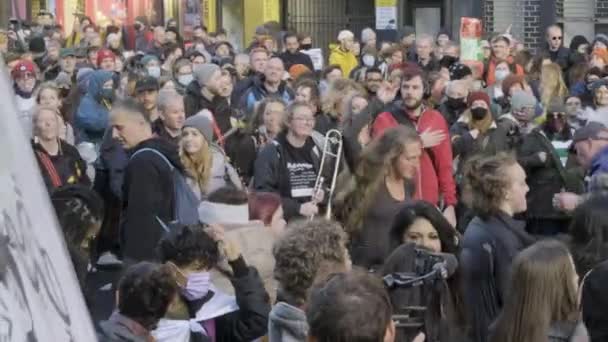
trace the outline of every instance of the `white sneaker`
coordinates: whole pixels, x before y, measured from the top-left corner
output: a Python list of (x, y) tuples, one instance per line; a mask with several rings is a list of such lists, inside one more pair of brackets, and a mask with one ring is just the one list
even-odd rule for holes
[(112, 253), (113, 252), (107, 251), (102, 254), (98, 259), (96, 264), (98, 265), (96, 266), (120, 266), (123, 264), (121, 260), (117, 258), (117, 256)]

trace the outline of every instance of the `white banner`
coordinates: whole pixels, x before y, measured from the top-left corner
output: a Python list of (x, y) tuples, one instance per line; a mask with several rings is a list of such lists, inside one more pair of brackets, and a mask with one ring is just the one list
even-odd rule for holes
[(20, 342), (31, 341), (96, 341), (96, 337), (78, 284), (53, 212), (46, 189), (43, 183), (29, 143), (26, 139), (17, 118), (12, 88), (9, 84), (4, 62), (0, 60), (0, 97), (4, 99), (0, 116), (0, 267), (0, 341)]

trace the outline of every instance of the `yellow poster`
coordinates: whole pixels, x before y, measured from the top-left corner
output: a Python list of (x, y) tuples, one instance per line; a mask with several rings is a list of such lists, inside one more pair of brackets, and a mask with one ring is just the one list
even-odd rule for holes
[(215, 31), (217, 27), (216, 16), (216, 0), (202, 0), (202, 11), (203, 23), (207, 28), (209, 32)]
[(264, 0), (263, 3), (263, 22), (272, 21), (279, 21), (280, 17), (279, 13), (280, 9), (279, 0)]
[(375, 0), (375, 6), (378, 7), (393, 7), (397, 6), (397, 0)]

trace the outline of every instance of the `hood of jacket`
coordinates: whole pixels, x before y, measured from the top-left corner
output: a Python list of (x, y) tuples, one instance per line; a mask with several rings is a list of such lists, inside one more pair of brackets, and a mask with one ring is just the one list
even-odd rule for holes
[(104, 84), (108, 81), (112, 79), (113, 73), (108, 71), (102, 70), (97, 70), (92, 73), (88, 79), (87, 94), (94, 98), (98, 102), (102, 101), (101, 100), (100, 94)]
[(106, 321), (99, 322), (99, 326), (104, 338), (100, 339), (102, 341), (118, 341), (141, 342), (149, 342), (150, 340), (147, 336), (137, 335), (125, 322), (126, 320), (114, 319), (115, 314)]
[(157, 150), (161, 153), (170, 161), (173, 166), (183, 172), (185, 169), (180, 159), (178, 150), (176, 146), (170, 142), (164, 139), (155, 137), (156, 138), (149, 139), (142, 142), (133, 149), (131, 155), (137, 151), (144, 148), (149, 148)]
[(308, 334), (309, 328), (306, 318), (305, 312), (300, 309), (283, 302), (278, 302), (272, 309), (269, 316), (269, 337), (271, 341), (305, 341)]

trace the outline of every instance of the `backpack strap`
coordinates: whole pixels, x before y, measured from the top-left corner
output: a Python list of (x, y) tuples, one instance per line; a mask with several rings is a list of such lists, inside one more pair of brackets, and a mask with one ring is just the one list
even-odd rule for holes
[(134, 158), (136, 156), (144, 152), (149, 152), (147, 151), (154, 153), (163, 159), (168, 166), (169, 166), (171, 170), (175, 169), (175, 168), (171, 162), (166, 158), (166, 156), (157, 150), (152, 148), (142, 148), (134, 153), (130, 158), (130, 160)]
[(39, 151), (35, 151), (47, 172), (50, 178), (52, 185), (56, 188), (61, 187), (63, 182), (62, 182), (60, 177), (56, 169), (49, 156), (45, 153)]

